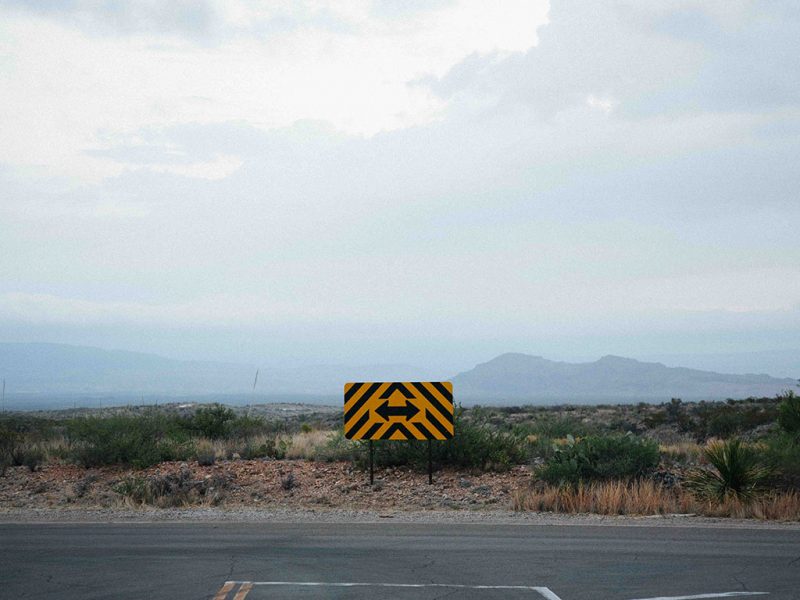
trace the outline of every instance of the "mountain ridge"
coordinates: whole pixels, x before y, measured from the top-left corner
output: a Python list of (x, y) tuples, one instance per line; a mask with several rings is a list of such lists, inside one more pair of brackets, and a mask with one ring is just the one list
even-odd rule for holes
[[(457, 397), (469, 401), (588, 401), (610, 399), (625, 401), (648, 400), (655, 401), (678, 397), (686, 399), (718, 399), (773, 395), (796, 386), (794, 379), (773, 377), (763, 374), (729, 374), (682, 367), (668, 367), (663, 364), (609, 354), (594, 361), (575, 363), (551, 360), (538, 355), (510, 351), (452, 377)], [(184, 361), (146, 353), (47, 343), (0, 343), (0, 378), (6, 379), (8, 394), (105, 394), (120, 395), (159, 394), (166, 395), (252, 394), (256, 365), (207, 361)], [(446, 374), (427, 367), (396, 365), (322, 365), (288, 368), (260, 367), (256, 394), (312, 394), (331, 398), (339, 396), (345, 381), (446, 380)]]
[(643, 399), (668, 399), (672, 397), (683, 397), (687, 399), (723, 399), (731, 397), (770, 396), (795, 387), (796, 383), (792, 378), (777, 378), (764, 374), (728, 374), (683, 367), (669, 367), (657, 362), (647, 362), (610, 354), (591, 362), (573, 363), (549, 360), (539, 356), (520, 353), (505, 353), (453, 377), (452, 381), (462, 395), (468, 397), (523, 399), (549, 398), (553, 397)]

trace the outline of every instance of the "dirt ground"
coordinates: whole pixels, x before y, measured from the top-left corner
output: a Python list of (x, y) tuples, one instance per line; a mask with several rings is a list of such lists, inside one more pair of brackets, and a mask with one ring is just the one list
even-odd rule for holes
[(0, 481), (0, 508), (115, 507), (130, 507), (138, 503), (128, 491), (135, 482), (150, 481), (164, 489), (164, 495), (150, 502), (163, 507), (185, 504), (228, 507), (291, 508), (324, 507), (366, 510), (400, 509), (404, 510), (483, 509), (509, 510), (512, 490), (530, 483), (530, 471), (522, 465), (504, 473), (487, 473), (473, 474), (448, 470), (434, 472), (434, 485), (429, 485), (427, 473), (401, 468), (375, 469), (375, 484), (370, 485), (368, 472), (356, 470), (348, 463), (325, 463), (302, 460), (237, 460), (219, 462), (210, 466), (200, 466), (196, 462), (166, 463), (144, 470), (116, 467), (86, 469), (71, 465), (46, 465), (34, 473), (23, 467), (10, 467)]

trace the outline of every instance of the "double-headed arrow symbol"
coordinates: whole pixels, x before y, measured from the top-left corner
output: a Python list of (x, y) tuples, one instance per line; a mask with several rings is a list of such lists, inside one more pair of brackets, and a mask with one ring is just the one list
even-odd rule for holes
[(400, 406), (391, 406), (388, 399), (396, 392), (400, 392), (407, 400), (414, 398), (414, 394), (401, 383), (392, 383), (379, 398), (388, 400), (375, 410), (376, 414), (388, 421), (389, 417), (394, 416), (401, 416), (408, 420), (412, 418), (419, 412), (419, 408), (410, 402)]
[(390, 416), (403, 416), (406, 420), (410, 420), (412, 418), (419, 412), (419, 408), (409, 402), (401, 406), (391, 406), (388, 400), (381, 405), (374, 412), (384, 419), (388, 421)]

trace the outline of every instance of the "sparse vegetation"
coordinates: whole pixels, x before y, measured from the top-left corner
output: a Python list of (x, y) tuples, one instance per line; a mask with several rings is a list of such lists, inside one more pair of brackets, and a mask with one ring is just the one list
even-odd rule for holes
[(568, 513), (592, 513), (608, 515), (639, 515), (694, 514), (712, 517), (751, 518), (770, 520), (792, 521), (800, 519), (800, 493), (793, 491), (780, 493), (770, 492), (753, 501), (745, 502), (733, 497), (727, 497), (721, 501), (702, 501), (687, 491), (680, 488), (670, 488), (648, 480), (635, 482), (623, 482), (619, 481), (597, 482), (575, 486), (551, 486), (527, 487), (517, 490), (512, 496), (512, 509), (519, 511), (542, 511)]
[[(516, 492), (513, 505), (520, 510), (590, 511), (606, 514), (652, 514), (674, 512), (765, 518), (800, 518), (797, 493), (800, 486), (800, 399), (791, 391), (774, 398), (753, 398), (720, 402), (687, 402), (677, 398), (659, 405), (476, 407), (456, 410), (456, 438), (431, 444), (434, 470), (457, 471), (470, 479), (482, 473), (514, 473), (514, 480), (527, 471), (531, 481)], [(262, 461), (303, 460), (324, 463), (345, 461), (348, 469), (368, 467), (368, 443), (347, 440), (336, 420), (325, 421), (297, 413), (291, 418), (271, 420), (245, 414), (245, 410), (215, 404), (186, 409), (133, 407), (108, 411), (110, 415), (64, 416), (56, 418), (14, 414), (0, 415), (0, 475), (17, 466), (33, 472), (54, 464), (75, 464), (98, 469), (70, 486), (74, 502), (92, 493), (95, 473), (108, 472), (104, 467), (133, 469), (113, 483), (116, 496), (134, 505), (174, 506), (222, 501), (227, 483), (208, 480), (227, 471), (227, 461)], [(375, 469), (426, 471), (428, 462), (428, 442), (375, 442)], [(278, 475), (273, 485), (288, 492), (296, 488), (296, 471), (277, 464)], [(196, 479), (189, 464), (212, 469)], [(158, 465), (180, 460), (180, 471)], [(378, 480), (371, 492), (385, 490), (387, 482)], [(480, 486), (475, 486), (476, 498), (483, 498)], [(30, 489), (53, 489), (39, 484)]]
[(567, 443), (555, 448), (553, 454), (539, 471), (538, 475), (544, 480), (553, 484), (568, 484), (574, 486), (586, 481), (621, 479), (625, 480), (639, 478), (650, 472), (658, 465), (659, 459), (658, 446), (656, 442), (631, 435), (591, 436), (576, 440), (571, 434), (567, 439)]
[(781, 401), (778, 410), (778, 423), (783, 430), (790, 436), (794, 437), (800, 443), (800, 397), (790, 390), (778, 397)]
[(146, 477), (135, 475), (125, 477), (114, 487), (114, 491), (127, 502), (136, 505), (152, 505), (160, 507), (175, 507), (201, 503), (216, 505), (220, 503), (224, 496), (224, 491), (230, 485), (226, 478), (217, 476), (209, 478), (195, 479), (191, 469), (183, 468), (176, 473), (169, 473)]
[(697, 469), (687, 480), (686, 487), (700, 499), (721, 502), (730, 497), (743, 501), (753, 500), (763, 489), (764, 484), (770, 475), (770, 471), (763, 463), (756, 449), (736, 439), (710, 442), (704, 450), (704, 456), (713, 469)]

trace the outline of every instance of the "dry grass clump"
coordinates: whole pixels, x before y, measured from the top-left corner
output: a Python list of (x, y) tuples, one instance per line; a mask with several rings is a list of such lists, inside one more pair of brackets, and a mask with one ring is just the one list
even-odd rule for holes
[(627, 483), (620, 481), (581, 483), (576, 486), (554, 486), (550, 485), (534, 488), (517, 490), (512, 497), (514, 511), (527, 510), (572, 513), (592, 513), (610, 515), (644, 515), (691, 512), (691, 496), (685, 495), (679, 497), (662, 485), (649, 480)]
[(314, 430), (293, 434), (287, 441), (286, 459), (297, 459), (316, 460), (319, 455), (321, 449), (328, 445), (335, 433), (329, 430)]
[(794, 521), (800, 521), (800, 492), (792, 490), (785, 492), (772, 492), (749, 502), (743, 501), (733, 497), (727, 498), (721, 502), (705, 502), (700, 504), (696, 512), (705, 516), (740, 518), (753, 518), (763, 520)]
[(703, 447), (695, 442), (685, 441), (679, 441), (672, 443), (665, 443), (659, 444), (659, 450), (663, 458), (682, 463), (697, 463), (702, 455)]
[(750, 518), (789, 521), (800, 520), (800, 493), (795, 491), (771, 493), (746, 502), (731, 497), (721, 502), (701, 501), (679, 487), (669, 488), (648, 479), (629, 483), (618, 481), (598, 482), (573, 486), (560, 486), (546, 485), (519, 489), (512, 494), (512, 508), (517, 511), (529, 511), (571, 513), (590, 513), (608, 515), (633, 515), (696, 514), (715, 517)]

